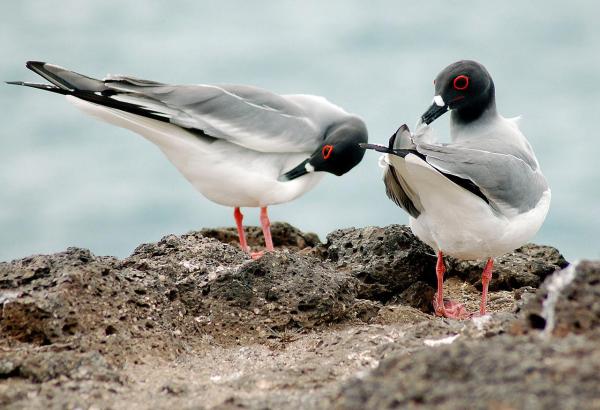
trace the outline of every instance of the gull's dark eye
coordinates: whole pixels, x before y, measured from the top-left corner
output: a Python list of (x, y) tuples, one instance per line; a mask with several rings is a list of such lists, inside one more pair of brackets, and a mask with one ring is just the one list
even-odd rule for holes
[(331, 155), (333, 150), (333, 146), (331, 145), (324, 145), (322, 149), (322, 153), (323, 159), (327, 160)]
[(453, 89), (461, 91), (467, 89), (469, 85), (469, 77), (464, 75), (460, 75), (456, 77), (455, 77), (453, 81)]

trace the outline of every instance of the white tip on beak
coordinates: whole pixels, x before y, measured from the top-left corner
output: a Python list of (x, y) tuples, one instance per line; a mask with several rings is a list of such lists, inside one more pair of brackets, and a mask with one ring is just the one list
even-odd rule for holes
[(436, 95), (433, 99), (433, 103), (437, 104), (436, 105), (441, 107), (445, 105), (443, 98), (439, 95)]
[(305, 165), (305, 168), (308, 173), (310, 173), (314, 172), (315, 168), (311, 164), (307, 162)]

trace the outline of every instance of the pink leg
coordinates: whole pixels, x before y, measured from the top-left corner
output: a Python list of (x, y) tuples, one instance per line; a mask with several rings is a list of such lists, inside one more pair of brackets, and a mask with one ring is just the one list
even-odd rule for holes
[(434, 297), (433, 303), (435, 314), (441, 316), (457, 319), (466, 319), (470, 316), (463, 305), (454, 301), (444, 301), (443, 296), (443, 280), (445, 271), (445, 267), (443, 259), (443, 252), (438, 251), (437, 263), (436, 265), (437, 287), (437, 291)]
[(260, 218), (262, 229), (265, 240), (266, 250), (273, 252), (274, 248), (270, 228), (270, 221), (267, 212), (267, 207), (261, 207), (261, 211)]
[(480, 315), (485, 315), (486, 313), (487, 296), (488, 292), (488, 287), (492, 277), (493, 258), (489, 258), (482, 274), (482, 297), (480, 307)]
[(244, 231), (242, 221), (243, 223), (243, 215), (241, 212), (239, 207), (235, 207), (234, 212), (234, 217), (236, 222), (239, 240), (240, 245), (241, 249), (245, 252), (249, 252), (249, 248), (247, 244), (245, 233)]
[(444, 312), (443, 293), (443, 279), (445, 271), (445, 267), (443, 259), (443, 255), (441, 251), (438, 251), (436, 267), (437, 285), (437, 291), (434, 297), (434, 307), (436, 315), (443, 316)]
[[(266, 251), (269, 252), (275, 251), (274, 250), (270, 228), (270, 221), (267, 212), (267, 207), (261, 207), (260, 221), (261, 223), (264, 238), (265, 238)], [(258, 252), (252, 252), (250, 256), (254, 259), (259, 259), (264, 255), (264, 251), (260, 251)]]

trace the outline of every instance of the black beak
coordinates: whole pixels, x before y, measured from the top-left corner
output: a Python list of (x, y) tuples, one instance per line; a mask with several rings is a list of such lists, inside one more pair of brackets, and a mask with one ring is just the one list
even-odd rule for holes
[(310, 158), (305, 160), (298, 165), (297, 166), (286, 173), (281, 175), (278, 179), (280, 181), (289, 181), (295, 179), (308, 173), (306, 166), (309, 162)]
[(434, 102), (425, 113), (421, 117), (422, 122), (428, 125), (447, 111), (449, 110), (449, 105), (445, 104), (441, 106), (438, 105)]

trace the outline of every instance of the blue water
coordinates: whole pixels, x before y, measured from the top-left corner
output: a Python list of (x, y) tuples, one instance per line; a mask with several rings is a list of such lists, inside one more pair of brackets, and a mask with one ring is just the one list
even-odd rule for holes
[[(0, 20), (0, 80), (38, 80), (22, 66), (29, 59), (48, 61), (97, 77), (116, 72), (173, 83), (248, 83), (282, 93), (311, 93), (321, 95), (366, 119), (372, 141), (384, 141), (404, 121), (411, 126), (432, 100), (432, 80), (441, 68), (457, 59), (470, 58), (483, 62), (495, 78), (499, 111), (506, 116), (523, 115), (521, 127), (533, 146), (553, 191), (551, 211), (535, 241), (556, 246), (570, 259), (600, 257), (600, 133), (597, 126), (600, 113), (600, 2), (509, 1), (493, 5), (482, 1), (376, 2), (350, 1), (268, 1), (176, 2), (103, 0), (98, 2), (76, 0), (56, 2), (40, 1), (3, 2)], [(0, 85), (0, 260), (58, 251), (68, 246), (88, 247), (95, 253), (127, 256), (139, 243), (157, 241), (161, 236), (209, 226), (233, 225), (232, 210), (209, 202), (191, 187), (153, 145), (135, 134), (88, 118), (57, 95), (6, 85)], [(405, 214), (385, 197), (376, 155), (368, 154), (358, 168), (341, 178), (328, 175), (318, 187), (294, 202), (270, 208), (273, 220), (286, 220), (303, 229), (324, 235), (335, 228), (408, 222)], [(436, 121), (438, 133), (447, 134), (447, 116)], [(257, 210), (246, 210), (247, 223), (257, 224)]]

